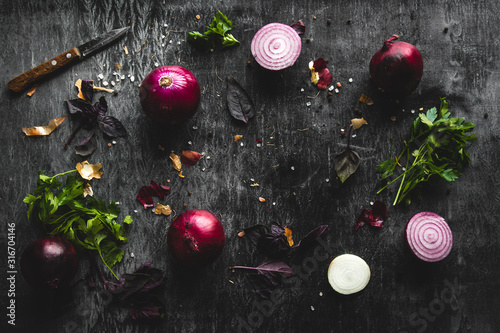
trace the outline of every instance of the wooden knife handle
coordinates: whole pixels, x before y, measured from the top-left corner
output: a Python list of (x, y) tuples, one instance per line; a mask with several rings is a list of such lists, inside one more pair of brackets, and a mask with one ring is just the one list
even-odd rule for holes
[(20, 75), (10, 80), (8, 84), (8, 88), (12, 91), (16, 92), (20, 92), (26, 89), (36, 82), (50, 74), (72, 63), (80, 58), (80, 53), (77, 48), (73, 48), (61, 54), (56, 57), (51, 59), (36, 67), (31, 69)]

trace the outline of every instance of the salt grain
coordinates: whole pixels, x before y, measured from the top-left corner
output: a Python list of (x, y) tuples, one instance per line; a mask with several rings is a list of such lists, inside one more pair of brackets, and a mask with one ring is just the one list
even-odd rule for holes
[(103, 87), (104, 85), (105, 87), (109, 85), (110, 84), (106, 81), (103, 81), (102, 85), (103, 83)]
[(314, 311), (316, 309), (312, 306), (311, 305), (311, 310)]
[(132, 75), (130, 78), (130, 81), (133, 82), (135, 81), (135, 76)]
[(312, 106), (311, 105), (311, 102), (307, 102), (306, 105), (308, 107)]
[(323, 296), (323, 293), (321, 292), (319, 292), (319, 296)]
[(353, 78), (349, 78), (348, 82), (349, 81), (351, 84), (353, 82)]

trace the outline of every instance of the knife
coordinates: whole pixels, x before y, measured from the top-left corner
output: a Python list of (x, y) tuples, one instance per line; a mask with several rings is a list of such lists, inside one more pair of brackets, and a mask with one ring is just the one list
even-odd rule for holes
[(36, 82), (49, 75), (77, 61), (82, 60), (88, 56), (100, 50), (109, 45), (126, 34), (130, 27), (123, 27), (125, 28), (114, 29), (88, 42), (73, 48), (41, 64), (10, 80), (8, 84), (9, 89), (14, 92), (21, 92)]

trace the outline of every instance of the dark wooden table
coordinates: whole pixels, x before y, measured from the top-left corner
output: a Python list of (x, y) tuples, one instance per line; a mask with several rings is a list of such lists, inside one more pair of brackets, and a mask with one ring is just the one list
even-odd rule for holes
[[(500, 196), (498, 91), (500, 80), (498, 30), (500, 5), (499, 1), (330, 1), (326, 0), (288, 1), (166, 1), (96, 0), (2, 1), (0, 6), (2, 161), (0, 183), (2, 296), (2, 332), (475, 332), (500, 332), (499, 203)], [(101, 93), (108, 101), (109, 113), (122, 121), (129, 136), (110, 140), (97, 131), (98, 148), (88, 159), (90, 163), (103, 163), (103, 178), (92, 182), (96, 198), (119, 202), (122, 214), (134, 217), (123, 261), (114, 267), (118, 274), (130, 272), (146, 261), (166, 270), (166, 283), (160, 295), (166, 306), (166, 318), (156, 325), (131, 322), (125, 309), (106, 298), (100, 284), (93, 289), (82, 283), (75, 285), (72, 299), (59, 302), (27, 285), (18, 268), (11, 286), (7, 265), (8, 223), (15, 224), (16, 266), (26, 245), (43, 234), (26, 217), (27, 207), (21, 200), (35, 189), (38, 169), (51, 175), (74, 168), (83, 159), (63, 144), (78, 124), (71, 116), (49, 136), (38, 138), (24, 136), (21, 127), (47, 124), (50, 119), (68, 114), (63, 101), (76, 98), (74, 84), (78, 78), (112, 82), (115, 71), (126, 77), (116, 83), (117, 96)], [(389, 156), (391, 138), (399, 149), (418, 110), (439, 106), (440, 97), (447, 97), (453, 116), (463, 116), (475, 123), (478, 141), (470, 147), (471, 164), (457, 181), (450, 183), (437, 182), (421, 202), (389, 207), (387, 220), (381, 230), (366, 226), (354, 232), (354, 223), (361, 210), (377, 199), (391, 204), (395, 192), (375, 193), (382, 185), (375, 166)], [(161, 201), (179, 213), (190, 208), (205, 208), (220, 217), (228, 239), (222, 256), (210, 267), (187, 275), (170, 260), (165, 234), (173, 216), (159, 216), (142, 208), (136, 197), (139, 188), (152, 180), (172, 186), (171, 194)], [(330, 253), (320, 246), (287, 260), (296, 273), (295, 283), (282, 286), (276, 304), (255, 295), (244, 273), (228, 270), (231, 265), (257, 266), (263, 258), (251, 243), (237, 236), (242, 229), (258, 223), (269, 225), (273, 222), (290, 225), (297, 240), (318, 225), (328, 224), (329, 230), (323, 238)], [(168, 130), (151, 122), (141, 110), (137, 88), (146, 74), (159, 65), (182, 65), (193, 72), (201, 84), (202, 100), (198, 113), (184, 125)], [(421, 84), (412, 95), (396, 104), (381, 95), (369, 79), (368, 64), (372, 55), (392, 33), (417, 46), (423, 55), (425, 67)], [(107, 30), (130, 25), (130, 33), (118, 43), (40, 84), (33, 97), (8, 92), (7, 82), (16, 75)], [(259, 67), (252, 57), (249, 46), (256, 30), (271, 21), (291, 24), (301, 19), (306, 24), (302, 53), (294, 66), (273, 76)], [(445, 217), (453, 231), (454, 247), (447, 259), (429, 265), (414, 258), (405, 244), (404, 229), (409, 218), (419, 211), (432, 211)], [(329, 286), (326, 274), (331, 259), (342, 253), (354, 253), (364, 258), (371, 268), (371, 280), (366, 289), (352, 296), (340, 296)], [(234, 35), (242, 45), (205, 54), (186, 44), (186, 33), (206, 26), (219, 9), (235, 23)], [(363, 158), (359, 170), (341, 185), (332, 167), (333, 157), (346, 147), (346, 137), (339, 134), (357, 114), (358, 108), (369, 124), (356, 131), (351, 143)], [(249, 91), (258, 112), (246, 125), (234, 120), (227, 110), (225, 76), (232, 75)], [(314, 98), (318, 89), (310, 84), (308, 62), (320, 57), (327, 59), (335, 81), (343, 84), (330, 103), (324, 91)], [(186, 170), (182, 179), (171, 165), (169, 154), (186, 149), (202, 152), (205, 158)], [(15, 326), (9, 325), (6, 306), (15, 300)], [(374, 99), (370, 107), (358, 101), (362, 93)], [(89, 263), (83, 259), (77, 278), (84, 277)], [(75, 140), (82, 140), (89, 132), (82, 131)], [(232, 141), (237, 134), (244, 136), (238, 144)], [(16, 294), (8, 296), (13, 286)]]

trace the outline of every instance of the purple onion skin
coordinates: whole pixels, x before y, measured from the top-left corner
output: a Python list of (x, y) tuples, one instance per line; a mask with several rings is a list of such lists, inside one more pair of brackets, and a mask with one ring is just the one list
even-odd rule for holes
[(167, 235), (167, 242), (169, 249), (178, 262), (183, 266), (191, 268), (203, 267), (208, 265), (215, 261), (221, 254), (225, 243), (225, 234), (222, 224), (218, 218), (208, 211), (200, 209), (191, 209), (176, 217), (169, 227)]
[(371, 59), (369, 67), (370, 75), (375, 84), (384, 92), (388, 94), (403, 96), (411, 94), (418, 86), (421, 80), (423, 73), (423, 62), (422, 55), (415, 46), (409, 43), (400, 41), (396, 41), (399, 37), (394, 35), (384, 42), (383, 47), (376, 52)]
[(199, 83), (193, 73), (181, 66), (162, 66), (155, 69), (147, 75), (141, 84), (139, 94), (141, 105), (146, 115), (156, 122), (165, 125), (177, 125), (185, 122), (195, 114), (200, 104), (201, 94)]
[(22, 254), (20, 259), (21, 273), (28, 283), (39, 289), (52, 290), (60, 289), (68, 285), (77, 273), (79, 260), (75, 249), (71, 243), (57, 236), (50, 236), (38, 239), (29, 244)]

